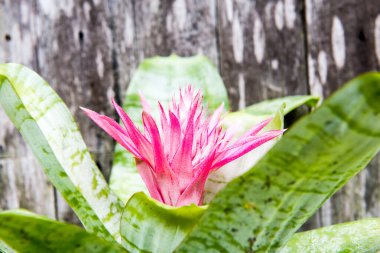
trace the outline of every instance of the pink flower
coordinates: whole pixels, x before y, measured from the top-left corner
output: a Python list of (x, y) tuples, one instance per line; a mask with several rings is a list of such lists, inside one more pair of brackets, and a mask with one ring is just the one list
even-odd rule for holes
[(211, 115), (207, 115), (202, 105), (202, 96), (200, 91), (196, 92), (189, 86), (180, 90), (178, 103), (174, 99), (166, 112), (160, 103), (158, 103), (160, 111), (160, 123), (159, 127), (149, 112), (149, 107), (142, 96), (143, 109), (142, 116), (144, 131), (142, 132), (135, 126), (128, 115), (124, 112), (122, 108), (113, 101), (114, 106), (124, 125), (123, 127), (113, 120), (90, 110), (82, 108), (90, 118), (126, 149), (133, 154), (136, 160), (137, 168), (150, 193), (151, 197), (163, 203), (173, 206), (181, 206), (193, 204), (201, 205), (203, 196), (205, 183), (210, 172), (218, 169), (224, 165), (238, 158), (268, 141), (282, 134), (283, 130), (275, 130), (259, 133), (272, 119), (266, 120), (257, 125), (236, 140), (232, 140), (234, 132), (232, 128), (223, 131), (221, 124), (221, 115), (223, 111), (223, 104)]

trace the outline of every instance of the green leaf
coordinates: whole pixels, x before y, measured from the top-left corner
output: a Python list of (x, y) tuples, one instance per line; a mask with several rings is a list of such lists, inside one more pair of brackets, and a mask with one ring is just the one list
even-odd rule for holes
[(59, 222), (22, 210), (13, 210), (0, 213), (0, 252), (9, 253), (49, 253), (53, 252), (58, 253), (79, 253), (83, 252), (90, 253), (118, 253), (127, 252), (118, 244), (112, 243), (88, 233), (81, 228), (74, 225)]
[(371, 73), (359, 77), (351, 81), (342, 89), (324, 102), (322, 106), (296, 123), (268, 153), (252, 169), (242, 176), (235, 179), (216, 195), (198, 224), (175, 252), (274, 252), (285, 244), (299, 227), (334, 193), (340, 188), (353, 176), (363, 169), (380, 148), (380, 73)]
[[(141, 124), (141, 115), (142, 109), (139, 96), (139, 91), (143, 94), (151, 108), (152, 114), (157, 118), (159, 112), (157, 102), (160, 101), (165, 108), (175, 92), (181, 87), (190, 84), (202, 90), (209, 109), (211, 111), (215, 110), (221, 103), (225, 104), (226, 109), (228, 109), (228, 100), (226, 91), (222, 80), (213, 64), (205, 56), (184, 57), (184, 58), (173, 55), (169, 57), (157, 57), (145, 59), (140, 65), (133, 77), (127, 91), (124, 108), (135, 124)], [(145, 185), (137, 171), (133, 156), (118, 144), (116, 145), (114, 160), (110, 182), (111, 189), (125, 202), (135, 193), (141, 191), (148, 193)]]
[(204, 212), (205, 208), (194, 205), (181, 207), (173, 207), (162, 204), (149, 197), (142, 192), (140, 192), (133, 195), (128, 202), (123, 213), (121, 225), (122, 243), (124, 247), (132, 252), (143, 252), (166, 253), (171, 253), (191, 230)]
[(291, 111), (304, 104), (310, 107), (316, 106), (319, 100), (319, 97), (306, 95), (301, 96), (290, 96), (268, 100), (263, 101), (259, 103), (251, 105), (244, 109), (245, 112), (255, 115), (268, 115), (274, 114), (279, 107), (285, 104), (284, 115), (288, 114)]
[(280, 253), (302, 253), (306, 252), (311, 253), (323, 253), (327, 252), (332, 253), (355, 252), (366, 253), (374, 253), (380, 251), (380, 219), (365, 219), (357, 221), (330, 226), (295, 234), (286, 245), (285, 247), (280, 250)]
[(24, 66), (16, 64), (0, 64), (0, 102), (8, 116), (20, 132), (38, 159), (50, 180), (61, 193), (76, 213), (88, 231), (110, 240), (115, 239), (120, 241), (120, 233), (119, 229), (122, 207), (121, 201), (111, 192), (105, 180), (93, 161), (81, 136), (77, 126), (70, 112), (64, 103), (48, 84), (37, 74)]

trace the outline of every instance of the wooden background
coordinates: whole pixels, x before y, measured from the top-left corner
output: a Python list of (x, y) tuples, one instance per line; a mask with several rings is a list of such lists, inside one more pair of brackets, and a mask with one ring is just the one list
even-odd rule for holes
[[(264, 99), (297, 94), (312, 94), (326, 97), (346, 81), (363, 72), (380, 69), (380, 0), (226, 0), (162, 0), (0, 0), (0, 62), (15, 62), (28, 65), (43, 76), (55, 89), (68, 105), (79, 123), (86, 142), (95, 156), (98, 164), (107, 178), (110, 169), (114, 142), (77, 110), (81, 105), (109, 115), (115, 115), (110, 103), (110, 98), (115, 96), (118, 101), (122, 99), (131, 75), (144, 57), (174, 53), (184, 56), (202, 53), (209, 57), (219, 69), (227, 87), (233, 110)], [(0, 107), (0, 208), (6, 209), (23, 207), (44, 215), (71, 222), (77, 222), (76, 218), (62, 199), (46, 179), (33, 156)], [(342, 190), (326, 203), (304, 228), (317, 227), (368, 216), (380, 216), (380, 158), (377, 158)]]

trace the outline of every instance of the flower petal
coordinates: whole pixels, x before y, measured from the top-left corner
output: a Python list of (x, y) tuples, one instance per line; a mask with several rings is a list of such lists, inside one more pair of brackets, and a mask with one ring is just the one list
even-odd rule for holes
[(180, 196), (177, 203), (176, 202), (176, 206), (183, 206), (192, 204), (201, 205), (203, 200), (204, 185), (205, 185), (208, 175), (209, 175), (211, 166), (214, 158), (215, 152), (214, 150), (200, 166), (197, 170), (198, 174), (194, 176), (193, 180), (189, 183), (187, 187)]
[(219, 154), (218, 153), (218, 157), (224, 157), (220, 160), (216, 159), (216, 160), (212, 167), (215, 169), (219, 168), (228, 163), (238, 158), (259, 146), (273, 139), (282, 134), (285, 130), (272, 130), (274, 131), (267, 132), (259, 136), (255, 136), (252, 140), (242, 145), (238, 145)]
[(179, 181), (180, 191), (184, 190), (187, 185), (193, 176), (192, 159), (192, 151), (194, 131), (193, 122), (194, 121), (190, 120), (187, 126), (181, 145), (180, 149), (178, 150), (173, 158), (171, 165), (174, 173), (181, 175)]
[(260, 131), (272, 121), (272, 117), (269, 118), (261, 122), (251, 129), (245, 133), (241, 136), (242, 139), (246, 137), (258, 134)]
[(140, 153), (134, 144), (134, 143), (129, 140), (129, 137), (125, 129), (124, 129), (112, 119), (106, 116), (102, 115), (99, 114), (91, 110), (81, 107), (81, 108), (86, 114), (91, 119), (108, 134), (136, 157), (141, 158), (141, 154)]
[(163, 203), (163, 199), (161, 195), (160, 190), (157, 183), (156, 178), (152, 169), (148, 164), (138, 159), (136, 159), (136, 166), (138, 170), (140, 175), (145, 183), (152, 198), (153, 198)]
[(149, 141), (146, 137), (141, 134), (141, 133), (134, 124), (130, 118), (120, 106), (113, 100), (112, 101), (113, 105), (125, 127), (129, 137), (130, 137), (132, 141), (140, 152), (143, 157), (152, 164), (154, 161), (153, 153), (151, 145)]
[(179, 148), (180, 143), (181, 139), (181, 128), (179, 120), (176, 116), (175, 114), (170, 111), (169, 110), (170, 122), (170, 138), (169, 145), (169, 163), (172, 163), (172, 161)]
[(151, 109), (144, 95), (140, 92), (139, 93), (140, 101), (144, 111), (150, 113), (151, 113)]
[(157, 169), (156, 173), (157, 173), (164, 167), (163, 164), (165, 160), (162, 144), (158, 128), (152, 116), (146, 112), (143, 112), (142, 115), (143, 123), (146, 130), (149, 134), (151, 136), (152, 146), (154, 157), (154, 169)]
[(215, 129), (220, 122), (220, 117), (224, 109), (224, 103), (222, 103), (215, 111), (211, 117), (210, 120), (208, 130), (208, 134), (210, 135)]

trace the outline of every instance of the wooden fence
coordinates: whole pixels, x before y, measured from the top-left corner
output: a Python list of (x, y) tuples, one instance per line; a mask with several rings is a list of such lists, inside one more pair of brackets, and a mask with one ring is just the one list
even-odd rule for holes
[[(264, 99), (297, 94), (312, 94), (326, 97), (346, 81), (363, 72), (380, 69), (380, 0), (193, 0), (77, 0), (0, 0), (0, 62), (15, 62), (28, 65), (42, 75), (55, 89), (68, 105), (79, 123), (86, 142), (94, 154), (97, 162), (105, 175), (109, 175), (114, 142), (78, 111), (79, 106), (85, 106), (109, 115), (115, 115), (109, 100), (114, 96), (120, 101), (123, 97), (128, 83), (136, 67), (143, 58), (158, 55), (169, 55), (173, 53), (184, 56), (202, 53), (209, 57), (219, 69), (228, 90), (233, 108), (237, 109)], [(21, 207), (62, 220), (76, 222), (76, 218), (43, 174), (37, 162), (0, 107), (0, 208), (5, 209)], [(378, 158), (321, 208), (304, 228), (310, 228), (370, 216), (380, 216), (380, 158)]]

